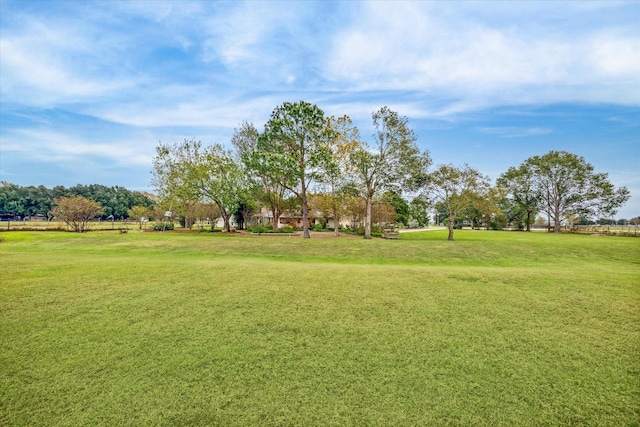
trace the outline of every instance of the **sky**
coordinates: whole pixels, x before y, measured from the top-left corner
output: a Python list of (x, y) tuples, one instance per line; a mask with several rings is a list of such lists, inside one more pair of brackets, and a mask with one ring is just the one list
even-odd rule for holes
[(151, 192), (152, 160), (159, 142), (170, 144), (193, 138), (207, 145), (219, 143), (229, 146), (234, 129), (246, 120), (262, 130), (274, 108), (285, 102), (306, 101), (317, 105), (328, 115), (350, 115), (365, 141), (373, 141), (371, 114), (385, 105), (408, 119), (422, 149), (429, 151), (434, 164), (468, 164), (494, 179), (510, 167), (551, 150), (565, 150), (581, 156), (599, 172), (605, 172), (616, 186), (627, 186), (632, 196), (615, 218), (640, 217), (640, 1), (632, 1), (248, 1), (110, 1), (0, 0), (0, 179), (20, 186), (98, 184)]

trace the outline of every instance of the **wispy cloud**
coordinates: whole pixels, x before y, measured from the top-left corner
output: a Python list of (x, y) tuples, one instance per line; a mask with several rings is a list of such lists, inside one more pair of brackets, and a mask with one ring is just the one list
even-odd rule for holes
[(483, 133), (497, 136), (505, 138), (512, 138), (527, 137), (544, 135), (549, 134), (553, 132), (553, 130), (549, 128), (543, 128), (535, 127), (531, 128), (509, 127), (481, 127), (477, 130)]
[[(451, 10), (447, 16), (430, 3), (403, 3), (397, 7), (393, 3), (367, 3), (361, 21), (341, 30), (332, 41), (332, 50), (326, 65), (326, 72), (333, 80), (343, 82), (344, 87), (360, 90), (418, 90), (437, 97), (445, 95), (467, 101), (471, 106), (478, 97), (495, 105), (577, 101), (602, 102), (637, 105), (640, 101), (638, 94), (640, 84), (640, 40), (637, 31), (631, 31), (623, 25), (620, 29), (612, 23), (605, 23), (605, 28), (582, 28), (578, 34), (558, 33), (544, 26), (536, 31), (522, 29), (515, 23), (509, 26), (490, 26), (480, 19), (460, 25), (461, 10)], [(500, 4), (507, 9), (518, 9), (522, 2)], [(579, 16), (581, 10), (563, 2), (568, 7)]]

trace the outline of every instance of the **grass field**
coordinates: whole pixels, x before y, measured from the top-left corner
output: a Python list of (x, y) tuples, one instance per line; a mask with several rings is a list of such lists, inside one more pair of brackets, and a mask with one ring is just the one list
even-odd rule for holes
[(123, 233), (105, 231), (82, 234), (54, 232), (0, 232), (0, 426), (190, 425), (493, 425), (572, 425), (617, 426), (640, 425), (640, 240), (636, 238), (456, 230), (454, 243), (446, 241), (446, 231), (407, 233), (395, 241), (324, 237), (308, 239), (280, 236), (234, 236), (218, 233)]

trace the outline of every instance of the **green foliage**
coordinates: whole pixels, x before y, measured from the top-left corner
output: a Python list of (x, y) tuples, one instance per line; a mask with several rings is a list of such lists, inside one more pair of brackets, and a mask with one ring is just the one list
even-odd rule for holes
[(42, 185), (37, 187), (31, 186), (23, 187), (2, 181), (0, 185), (0, 214), (14, 214), (23, 217), (39, 215), (50, 217), (55, 198), (79, 196), (97, 203), (101, 205), (103, 209), (99, 216), (102, 219), (107, 219), (111, 214), (116, 219), (127, 219), (127, 211), (134, 206), (142, 206), (151, 209), (155, 204), (148, 194), (133, 192), (122, 187), (108, 187), (96, 184), (88, 185), (78, 185), (68, 188), (57, 186), (50, 190)]
[(312, 228), (312, 231), (319, 232), (324, 231), (326, 230), (323, 224), (314, 224)]
[(196, 204), (209, 202), (217, 204), (225, 224), (224, 228), (230, 232), (230, 219), (247, 197), (250, 187), (248, 175), (240, 163), (231, 153), (218, 144), (203, 148), (201, 142), (191, 139), (179, 144), (169, 145), (159, 145), (156, 149), (157, 154), (154, 158), (154, 184), (165, 201), (180, 207), (183, 214)]
[(170, 231), (174, 230), (174, 223), (170, 222), (165, 222), (167, 223), (158, 223), (154, 224), (153, 230), (156, 231)]
[(456, 167), (452, 165), (442, 165), (430, 174), (428, 186), (429, 195), (432, 199), (438, 211), (443, 211), (447, 217), (449, 233), (448, 240), (453, 240), (453, 233), (455, 221), (464, 210), (472, 208), (479, 202), (483, 202), (489, 190), (489, 179), (478, 171), (465, 164), (463, 167)]
[(382, 196), (381, 200), (387, 203), (392, 206), (395, 210), (396, 214), (396, 222), (407, 226), (409, 222), (410, 216), (410, 211), (409, 204), (404, 200), (400, 194), (394, 191), (386, 191)]
[(612, 217), (618, 208), (624, 204), (630, 197), (630, 193), (626, 187), (615, 188), (608, 180), (608, 175), (604, 173), (595, 173), (592, 165), (586, 162), (583, 157), (564, 151), (552, 151), (542, 156), (533, 156), (526, 160), (521, 167), (529, 171), (533, 179), (535, 191), (540, 200), (539, 209), (551, 218), (554, 223), (554, 232), (560, 232), (561, 222), (572, 217), (596, 217), (601, 216)]
[(431, 207), (431, 203), (425, 195), (419, 195), (413, 198), (409, 205), (409, 218), (415, 220), (419, 226), (424, 226), (429, 224), (429, 208)]
[(380, 191), (391, 190), (399, 194), (404, 190), (415, 190), (424, 184), (431, 161), (428, 151), (421, 153), (416, 143), (417, 138), (413, 131), (408, 124), (408, 119), (391, 110), (386, 106), (372, 114), (374, 129), (374, 142), (372, 146), (362, 141), (360, 147), (351, 153), (351, 161), (358, 191), (360, 195), (366, 202), (365, 238), (370, 238), (372, 221), (371, 214), (371, 207), (375, 198), (380, 196)]
[(265, 130), (258, 138), (256, 151), (253, 153), (252, 168), (270, 177), (270, 181), (276, 182), (283, 187), (294, 193), (301, 203), (303, 220), (303, 231), (305, 239), (309, 237), (308, 206), (307, 193), (311, 183), (320, 179), (327, 166), (331, 163), (332, 153), (325, 141), (331, 138), (331, 129), (327, 124), (324, 113), (318, 106), (310, 104), (304, 101), (294, 103), (286, 102), (274, 109), (269, 120), (265, 125)]
[(279, 234), (277, 233), (285, 234), (289, 234), (295, 231), (294, 227), (288, 226), (281, 227), (276, 230), (269, 226), (263, 225), (257, 225), (248, 228), (248, 231), (255, 234)]

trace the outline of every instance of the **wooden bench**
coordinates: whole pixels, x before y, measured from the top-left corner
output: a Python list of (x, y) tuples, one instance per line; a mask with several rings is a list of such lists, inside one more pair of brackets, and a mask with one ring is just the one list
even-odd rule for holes
[(383, 230), (383, 238), (388, 239), (398, 239), (398, 237), (399, 233), (397, 231), (389, 230)]

